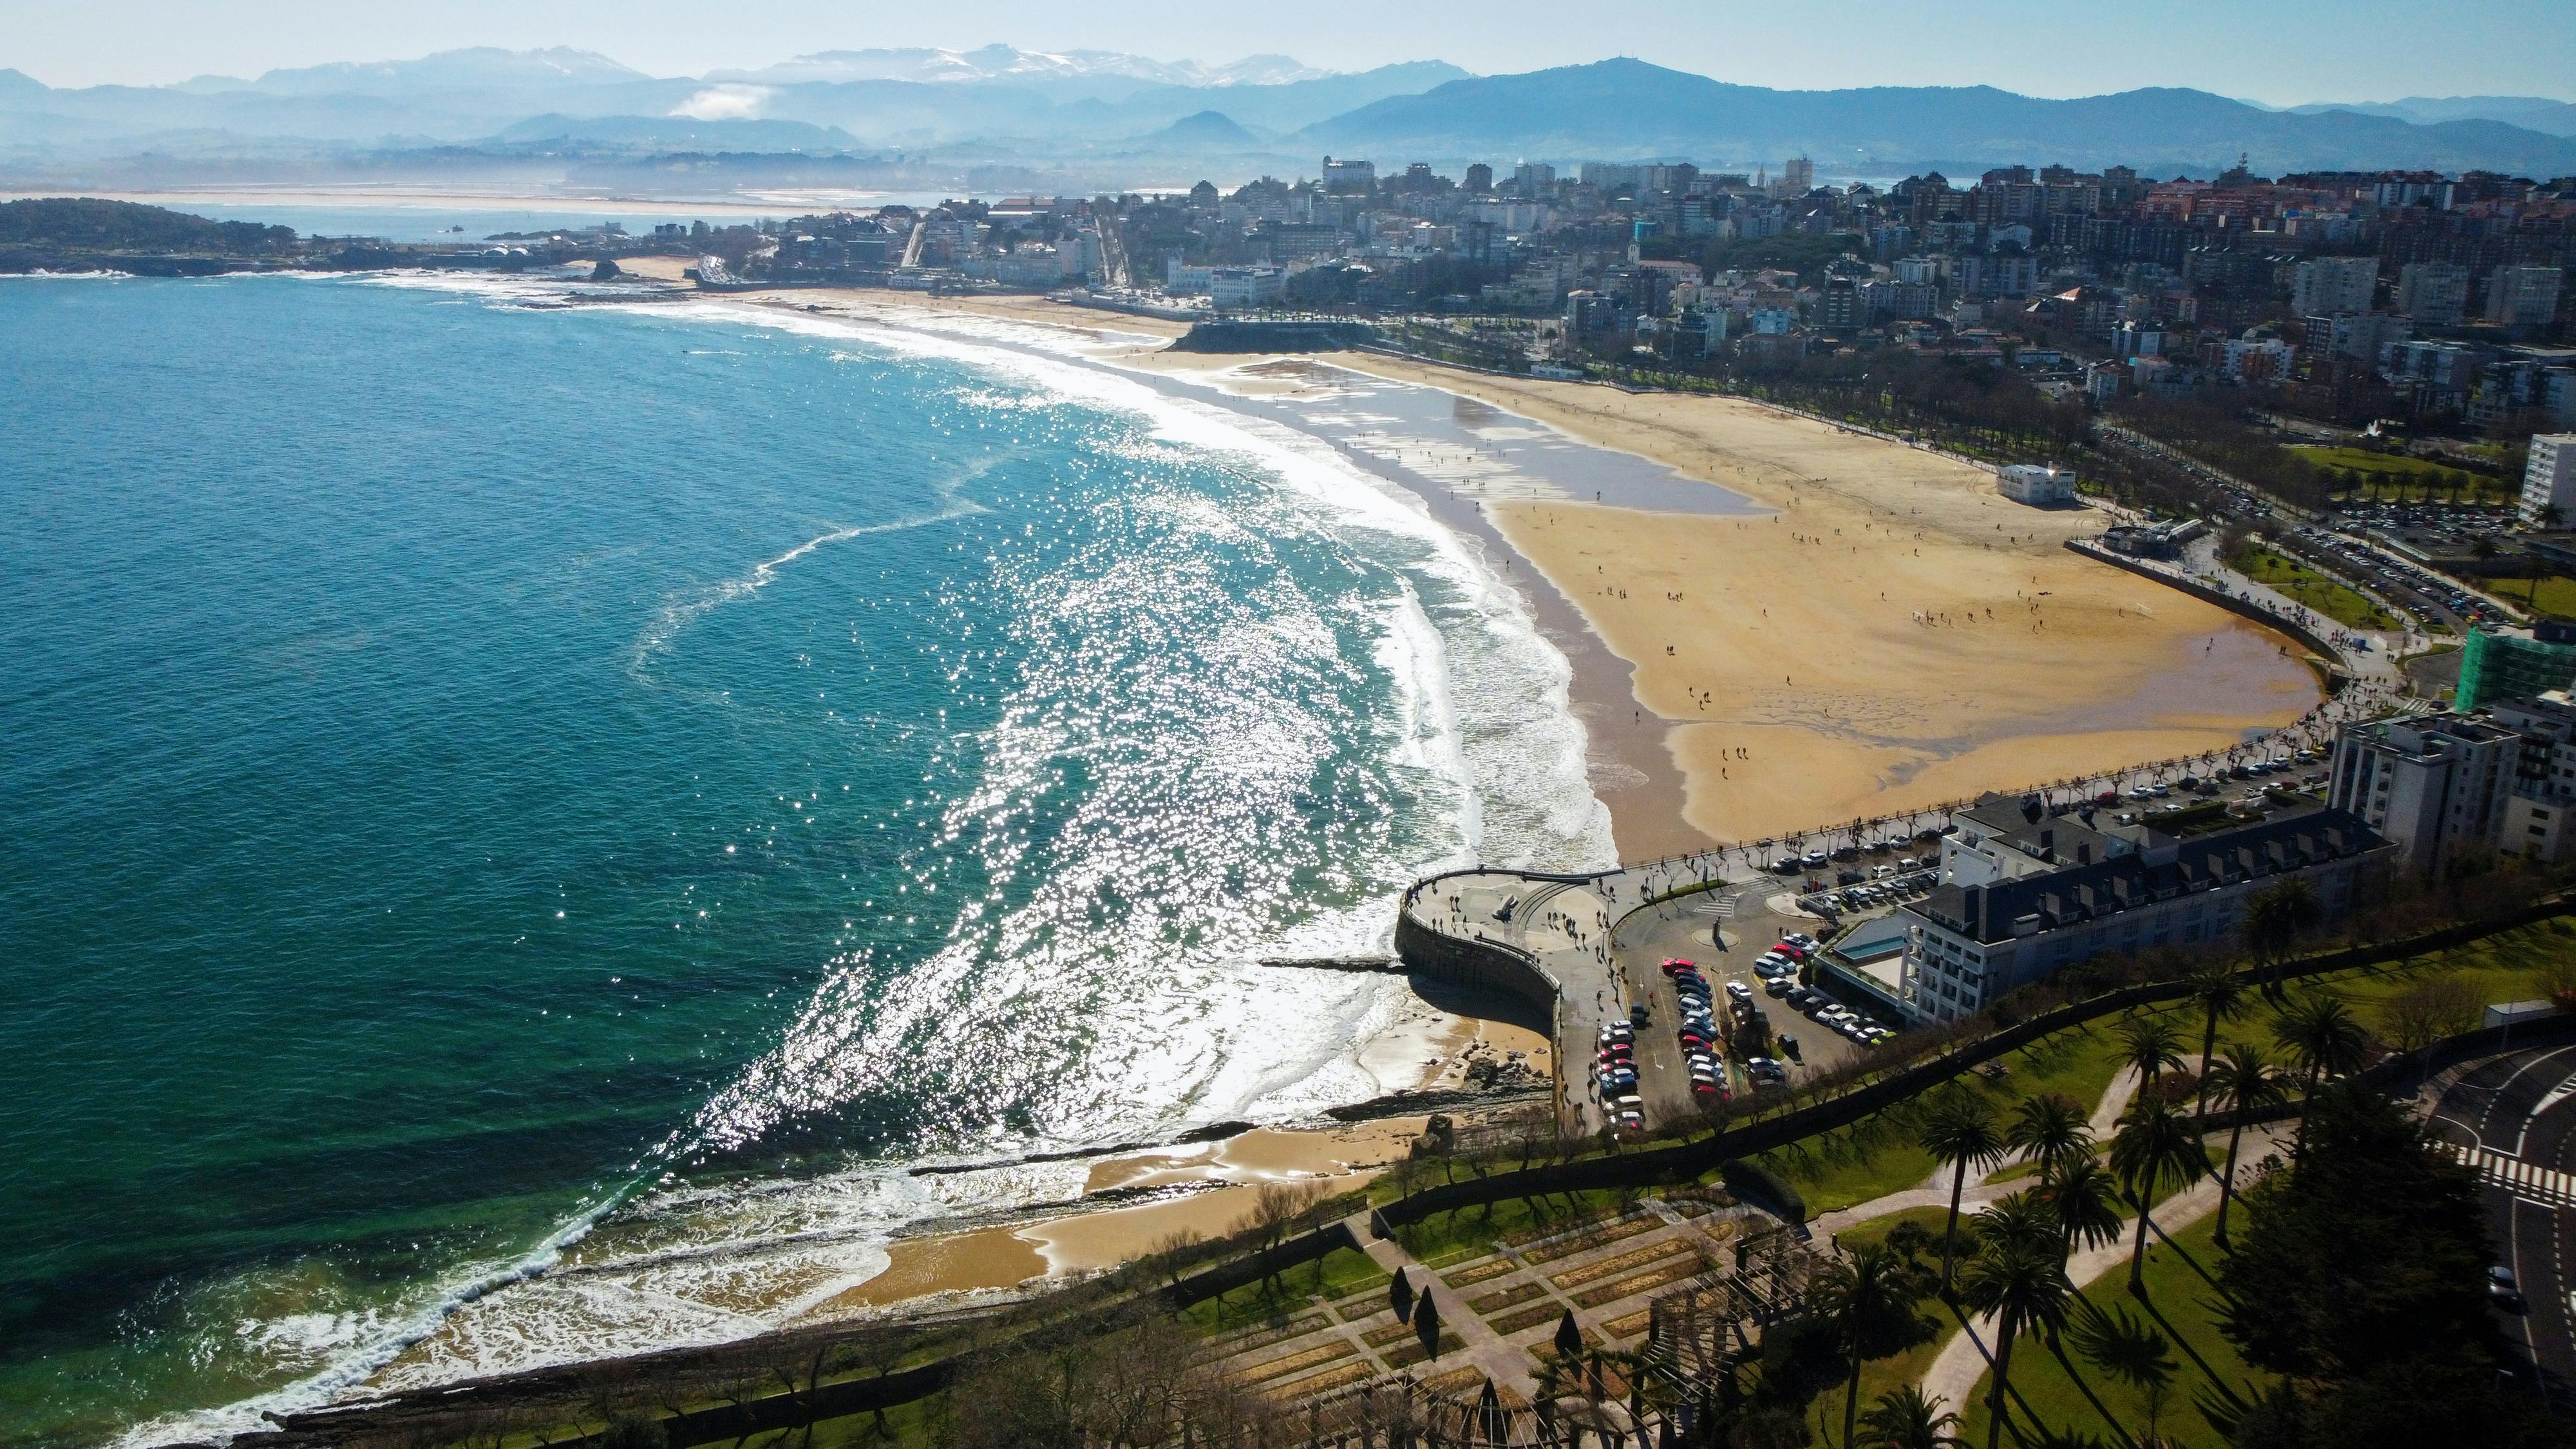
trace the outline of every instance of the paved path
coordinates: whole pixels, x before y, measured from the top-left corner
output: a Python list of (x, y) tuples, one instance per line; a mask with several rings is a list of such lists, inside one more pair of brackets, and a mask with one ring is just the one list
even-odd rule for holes
[(1403, 1270), (1418, 1293), (1432, 1297), (1444, 1332), (1455, 1331), (1463, 1342), (1463, 1349), (1440, 1360), (1447, 1367), (1470, 1362), (1500, 1388), (1511, 1388), (1526, 1401), (1536, 1393), (1536, 1364), (1528, 1353), (1501, 1336), (1467, 1306), (1463, 1298), (1390, 1238), (1373, 1238), (1367, 1212), (1346, 1220), (1347, 1228), (1372, 1260), (1391, 1274)]
[[(1981, 1316), (1948, 1339), (1919, 1385), (1926, 1396), (1942, 1395), (1951, 1410), (1963, 1413), (1990, 1365), (1989, 1342), (1996, 1326), (1991, 1316)], [(2150, 1217), (2156, 1231), (2173, 1234), (2215, 1212), (2220, 1195), (2220, 1182), (2205, 1176), (2192, 1187), (2159, 1203)], [(2077, 1252), (2067, 1263), (2067, 1276), (2081, 1289), (2113, 1271), (2126, 1272), (2136, 1221), (2133, 1216), (2125, 1222), (2118, 1242)], [(2264, 1128), (2247, 1131), (2239, 1168), (2240, 1186), (2247, 1173), (2247, 1167), (2284, 1139), (2285, 1129)]]

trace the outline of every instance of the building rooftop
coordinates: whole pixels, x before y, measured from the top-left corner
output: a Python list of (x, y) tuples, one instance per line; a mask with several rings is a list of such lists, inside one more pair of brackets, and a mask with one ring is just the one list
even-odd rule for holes
[[(1909, 911), (1982, 943), (2000, 942), (2148, 904), (2386, 848), (2389, 843), (2352, 814), (2310, 803), (2282, 808), (2267, 817), (2186, 835), (2173, 835), (2141, 821), (2097, 832), (2069, 815), (2026, 821), (2017, 805), (2009, 813), (2025, 832), (2015, 842), (2047, 832), (2058, 857), (2070, 863), (2055, 871), (1978, 886), (1941, 885)], [(2142, 846), (2138, 851), (2079, 863), (2068, 849), (2115, 838)], [(1982, 801), (1968, 816), (1988, 808)]]

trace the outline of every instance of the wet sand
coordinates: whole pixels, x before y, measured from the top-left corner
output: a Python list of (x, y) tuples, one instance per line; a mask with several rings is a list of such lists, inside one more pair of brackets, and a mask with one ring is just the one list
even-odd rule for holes
[(2001, 498), (1991, 474), (1965, 463), (1727, 398), (1627, 394), (1601, 386), (1486, 377), (1369, 355), (1332, 359), (1378, 375), (1455, 389), (1714, 483), (1723, 509), (1746, 497), (1774, 511), (1761, 518), (1532, 499), (1496, 502), (1487, 512), (1632, 672), (1632, 724), (1657, 731), (1684, 780), (1683, 821), (1715, 840), (1743, 841), (2220, 747), (2296, 718), (2321, 697), (2296, 645), (2220, 610), (2065, 550), (2065, 540), (2097, 533), (2110, 521), (2090, 508), (2035, 509)]
[[(1046, 1275), (1064, 1276), (1103, 1270), (1151, 1253), (1179, 1234), (1212, 1239), (1241, 1227), (1265, 1183), (1310, 1182), (1331, 1195), (1354, 1190), (1406, 1154), (1428, 1117), (1417, 1114), (1316, 1128), (1264, 1127), (1215, 1142), (1108, 1155), (1091, 1162), (1083, 1189), (1086, 1195), (1163, 1188), (1176, 1194), (1130, 1205), (1070, 1211), (1033, 1222), (907, 1239), (893, 1244), (886, 1271), (811, 1308), (806, 1316), (820, 1318), (867, 1312), (918, 1299), (1009, 1289)], [(1543, 1077), (1547, 1070), (1547, 1040), (1525, 1027), (1433, 1011), (1426, 1006), (1371, 1045), (1392, 1055), (1385, 1068), (1409, 1068), (1419, 1080), (1414, 1090), (1453, 1090), (1466, 1085), (1469, 1066), (1478, 1059), (1507, 1060), (1512, 1052)]]

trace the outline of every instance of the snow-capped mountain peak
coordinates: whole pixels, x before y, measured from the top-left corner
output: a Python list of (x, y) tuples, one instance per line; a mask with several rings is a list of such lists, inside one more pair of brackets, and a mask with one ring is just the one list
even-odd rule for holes
[(1188, 60), (1169, 62), (1129, 54), (1097, 50), (1031, 51), (1001, 43), (970, 50), (918, 47), (831, 51), (803, 56), (754, 71), (710, 72), (707, 80), (769, 84), (887, 80), (921, 82), (1110, 77), (1173, 85), (1281, 84), (1324, 77), (1334, 72), (1305, 65), (1287, 56), (1258, 55), (1215, 67)]

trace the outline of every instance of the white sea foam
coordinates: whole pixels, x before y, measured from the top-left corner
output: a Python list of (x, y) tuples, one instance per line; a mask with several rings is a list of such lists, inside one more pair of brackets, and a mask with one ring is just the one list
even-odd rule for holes
[[(1322, 441), (1210, 401), (1168, 396), (1134, 377), (1085, 364), (1082, 344), (1048, 330), (967, 318), (935, 331), (698, 300), (651, 307), (652, 314), (830, 340), (852, 358), (900, 355), (958, 365), (999, 383), (959, 390), (972, 406), (1039, 410), (1073, 405), (1142, 419), (1155, 443), (1267, 482), (1281, 506), (1324, 521), (1399, 580), (1370, 652), (1397, 689), (1391, 759), (1445, 803), (1454, 837), (1425, 870), (1482, 860), (1576, 866), (1610, 861), (1609, 819), (1586, 780), (1584, 731), (1567, 707), (1571, 669), (1476, 543), (1440, 526), (1416, 496), (1358, 470)], [(329, 1358), (326, 1368), (254, 1401), (137, 1430), (132, 1443), (252, 1427), (259, 1412), (315, 1406), (366, 1384), (414, 1384), (665, 1345), (724, 1340), (786, 1321), (883, 1270), (894, 1236), (980, 1214), (1080, 1196), (1082, 1163), (1014, 1165), (922, 1178), (888, 1165), (709, 1189), (671, 1181), (600, 1202), (517, 1261), (463, 1268), (406, 1313), (381, 1320), (255, 1326)], [(1160, 940), (1133, 944), (1172, 978), (1157, 1004), (1108, 1002), (1095, 1024), (1104, 1046), (1086, 1088), (1097, 1115), (1042, 1135), (1045, 1148), (1226, 1116), (1286, 1117), (1387, 1089), (1361, 1065), (1355, 1046), (1396, 1018), (1408, 994), (1393, 978), (1258, 971), (1250, 955), (1344, 955), (1388, 947), (1391, 901), (1317, 912), (1289, 927), (1180, 959)], [(972, 1031), (954, 1003), (1045, 998), (1054, 926), (1081, 896), (1120, 874), (1116, 819), (1093, 819), (1100, 850), (1071, 878), (1046, 882), (1019, 915), (985, 919), (971, 902), (944, 947), (910, 970), (894, 999), (870, 1000), (864, 961), (838, 962), (775, 1047), (671, 1138), (656, 1164), (753, 1140), (792, 1113), (829, 1110), (905, 1060), (904, 1042), (933, 1024)], [(827, 529), (727, 580), (667, 601), (635, 639), (630, 670), (641, 680), (696, 618), (756, 595), (800, 558), (866, 533), (928, 525), (975, 509), (958, 477), (935, 512), (882, 525)], [(1005, 728), (1024, 734), (946, 814), (949, 838), (983, 851), (998, 877), (1018, 867), (1027, 848), (987, 822), (1042, 788), (1055, 723), (1006, 713)], [(1314, 652), (1316, 620), (1282, 615), (1192, 641), (1219, 667), (1255, 671)], [(1251, 703), (1210, 725), (1241, 746), (1206, 767), (1252, 773), (1310, 768)], [(405, 275), (368, 280), (519, 305), (561, 298), (565, 284), (543, 279)], [(1257, 545), (1258, 530), (1204, 499), (1138, 499), (1190, 536)], [(1118, 609), (1132, 581), (1108, 578), (1066, 608)]]

